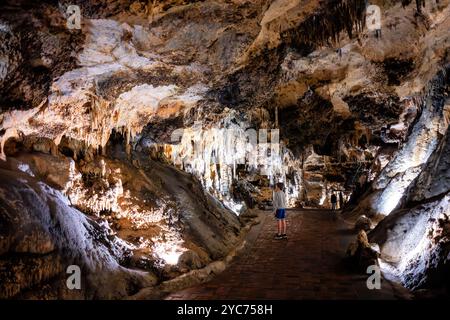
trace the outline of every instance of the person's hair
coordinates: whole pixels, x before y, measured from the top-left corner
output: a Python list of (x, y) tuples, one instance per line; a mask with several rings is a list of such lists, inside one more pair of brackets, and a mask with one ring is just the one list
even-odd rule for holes
[(276, 186), (282, 191), (284, 191), (284, 184), (280, 182), (279, 182), (275, 184), (277, 185)]

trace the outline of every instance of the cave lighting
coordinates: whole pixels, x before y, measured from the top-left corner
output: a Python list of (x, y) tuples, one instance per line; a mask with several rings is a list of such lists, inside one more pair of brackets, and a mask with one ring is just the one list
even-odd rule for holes
[[(287, 205), (294, 205), (299, 195), (300, 178), (298, 161), (288, 149), (279, 145), (279, 129), (262, 129), (257, 132), (245, 120), (236, 122), (237, 117), (234, 111), (229, 111), (228, 116), (221, 120), (216, 128), (203, 129), (203, 123), (197, 120), (192, 127), (176, 130), (172, 137), (173, 145), (163, 147), (169, 155), (173, 164), (198, 177), (203, 187), (235, 213), (239, 214), (244, 207), (244, 203), (232, 199), (230, 192), (233, 182), (237, 179), (236, 168), (237, 164), (245, 164), (248, 171), (258, 172), (261, 176), (266, 176), (272, 185), (274, 181), (283, 181), (287, 191)], [(294, 180), (289, 182), (286, 178), (289, 171), (294, 168)], [(270, 131), (270, 144), (267, 136)]]
[(154, 256), (158, 258), (163, 260), (163, 264), (172, 265), (176, 265), (178, 262), (180, 257), (187, 249), (181, 246), (180, 243), (182, 241), (170, 241), (166, 242), (158, 242), (153, 245), (152, 248)]
[(403, 189), (401, 193), (399, 189), (392, 188), (391, 184), (383, 193), (379, 200), (377, 207), (377, 212), (384, 215), (389, 215), (395, 208), (398, 204), (403, 195), (404, 190)]

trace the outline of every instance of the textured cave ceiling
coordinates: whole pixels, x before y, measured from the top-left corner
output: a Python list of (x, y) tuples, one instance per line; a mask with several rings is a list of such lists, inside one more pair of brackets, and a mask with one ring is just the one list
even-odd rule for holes
[[(76, 298), (124, 297), (224, 259), (238, 245), (252, 221), (254, 211), (270, 208), (273, 183), (284, 182), (289, 208), (330, 208), (330, 194), (338, 191), (346, 204), (341, 216), (364, 230), (349, 253), (377, 260), (394, 279), (409, 289), (428, 288), (448, 283), (449, 248), (449, 124), (450, 12), (449, 1), (370, 1), (382, 11), (381, 38), (367, 25), (365, 0), (225, 0), (109, 1), (79, 0), (45, 1), (7, 0), (0, 5), (0, 133), (1, 148), (0, 231), (0, 262), (9, 273), (0, 273), (2, 297), (36, 297), (32, 289), (51, 281), (50, 297), (72, 297), (58, 287), (61, 271), (68, 260), (83, 264), (93, 275), (98, 267), (108, 271), (99, 279), (92, 275), (88, 288)], [(78, 5), (81, 10), (81, 28), (67, 28), (67, 6)], [(39, 276), (27, 276), (31, 264), (39, 264)], [(379, 244), (376, 253), (369, 242)]]

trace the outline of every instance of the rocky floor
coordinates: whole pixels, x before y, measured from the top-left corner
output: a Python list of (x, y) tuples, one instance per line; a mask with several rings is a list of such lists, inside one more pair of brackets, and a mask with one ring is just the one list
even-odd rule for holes
[(354, 237), (354, 232), (348, 223), (339, 218), (334, 219), (331, 210), (294, 210), (288, 212), (288, 240), (274, 240), (275, 222), (268, 212), (263, 212), (266, 216), (262, 223), (249, 233), (249, 246), (235, 261), (230, 267), (210, 282), (183, 290), (169, 295), (165, 299), (326, 299), (403, 299), (411, 297), (407, 290), (386, 280), (382, 281), (380, 290), (369, 290), (366, 285), (367, 276), (350, 272), (345, 266), (343, 258), (346, 248)]

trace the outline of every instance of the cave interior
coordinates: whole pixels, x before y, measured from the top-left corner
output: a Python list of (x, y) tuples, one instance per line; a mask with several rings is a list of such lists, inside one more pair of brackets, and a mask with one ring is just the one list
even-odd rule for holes
[[(321, 265), (330, 279), (342, 274), (365, 287), (368, 268), (378, 268), (395, 299), (449, 297), (450, 280), (450, 42), (450, 0), (163, 0), (155, 1), (133, 0), (4, 0), (0, 6), (0, 299), (161, 299), (169, 297), (195, 298), (187, 288), (200, 288), (210, 281), (224, 285), (237, 274), (244, 255), (262, 269), (228, 296), (214, 291), (204, 298), (277, 298), (306, 299), (311, 288), (290, 291), (289, 282), (277, 282), (272, 286), (291, 292), (289, 296), (264, 296), (264, 290), (250, 291), (252, 280), (256, 288), (276, 262), (269, 258), (272, 248), (295, 265), (284, 276), (301, 278), (306, 269)], [(284, 183), (289, 240), (283, 242), (272, 239), (276, 224), (272, 211), (273, 185)], [(325, 286), (312, 298), (385, 298), (368, 289), (357, 289), (357, 296), (347, 296), (344, 288), (330, 290), (321, 275), (310, 275)], [(73, 281), (70, 270), (81, 271), (81, 280)], [(316, 259), (316, 250), (336, 254)], [(296, 244), (290, 254), (289, 244)]]

